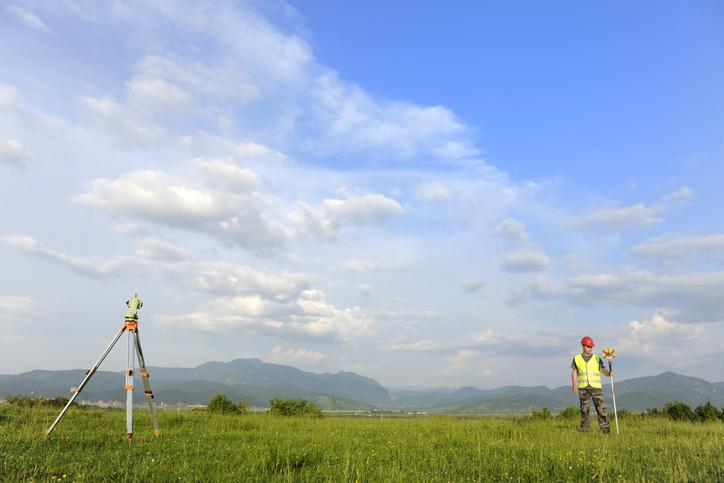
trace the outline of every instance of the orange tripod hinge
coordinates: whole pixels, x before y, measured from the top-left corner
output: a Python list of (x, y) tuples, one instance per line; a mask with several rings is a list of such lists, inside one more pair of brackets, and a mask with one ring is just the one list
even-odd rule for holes
[(134, 385), (125, 385), (125, 389), (128, 390), (134, 391), (135, 387)]
[(123, 328), (133, 332), (137, 331), (138, 322), (127, 320), (123, 323)]

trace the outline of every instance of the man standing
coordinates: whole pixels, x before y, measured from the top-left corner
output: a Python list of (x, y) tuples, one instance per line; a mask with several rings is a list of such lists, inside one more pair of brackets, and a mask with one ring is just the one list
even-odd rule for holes
[(609, 433), (610, 429), (607, 419), (605, 406), (602, 391), (601, 374), (610, 377), (614, 373), (604, 367), (604, 363), (600, 357), (592, 353), (594, 342), (591, 337), (586, 336), (581, 339), (582, 353), (575, 356), (571, 365), (572, 369), (571, 379), (573, 394), (578, 393), (580, 398), (581, 426), (581, 431), (590, 432), (590, 403), (592, 398), (598, 415), (599, 427), (603, 433)]

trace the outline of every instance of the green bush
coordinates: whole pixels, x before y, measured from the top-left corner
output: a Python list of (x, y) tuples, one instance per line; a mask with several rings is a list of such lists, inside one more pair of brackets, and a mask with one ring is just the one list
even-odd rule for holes
[(247, 414), (250, 412), (250, 404), (248, 401), (244, 400), (240, 400), (238, 404), (237, 405), (237, 412), (242, 415)]
[(552, 417), (549, 408), (545, 407), (540, 411), (536, 411), (534, 410), (531, 415), (532, 419), (549, 419)]
[(322, 411), (314, 404), (302, 399), (282, 399), (276, 398), (271, 400), (270, 401), (271, 407), (269, 411), (270, 414), (282, 416), (302, 416), (314, 418), (322, 418)]
[(696, 418), (700, 421), (713, 421), (719, 419), (719, 410), (709, 402), (708, 402), (697, 407), (694, 411)]
[(669, 401), (664, 405), (663, 412), (669, 419), (680, 421), (692, 421), (696, 419), (694, 413), (688, 405), (682, 402), (678, 401)]
[(580, 409), (574, 406), (571, 406), (566, 408), (559, 412), (558, 417), (564, 419), (574, 419), (580, 416)]
[[(31, 397), (20, 395), (15, 396), (7, 396), (5, 400), (6, 404), (17, 407), (26, 407), (24, 408), (35, 407), (62, 408), (68, 403), (69, 399), (64, 397), (60, 397), (60, 396), (47, 399), (40, 397)], [(75, 401), (70, 407), (80, 407)]]
[(224, 394), (218, 394), (212, 398), (209, 402), (207, 406), (207, 411), (211, 413), (224, 414), (232, 414), (238, 412), (238, 407)]

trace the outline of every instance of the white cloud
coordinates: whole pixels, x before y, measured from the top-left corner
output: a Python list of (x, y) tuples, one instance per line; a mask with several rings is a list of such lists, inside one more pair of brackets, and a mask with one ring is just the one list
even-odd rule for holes
[(147, 259), (169, 262), (175, 262), (189, 259), (191, 255), (188, 250), (182, 249), (171, 243), (165, 241), (152, 238), (143, 238), (136, 243), (136, 254)]
[(632, 228), (642, 228), (661, 223), (663, 219), (659, 216), (662, 210), (661, 206), (656, 205), (648, 206), (642, 203), (638, 203), (627, 207), (618, 207), (602, 209), (589, 214), (578, 217), (573, 220), (573, 225), (578, 227), (605, 230), (616, 230)]
[(378, 193), (368, 193), (359, 196), (350, 195), (344, 199), (330, 198), (323, 200), (323, 210), (316, 209), (303, 202), (297, 202), (297, 211), (290, 217), (293, 222), (303, 227), (305, 232), (314, 235), (329, 239), (336, 239), (339, 235), (339, 231), (346, 226), (351, 225), (379, 224), (394, 216), (403, 214), (405, 210), (397, 201)]
[(446, 363), (439, 371), (439, 373), (445, 376), (450, 376), (462, 370), (468, 370), (470, 365), (478, 358), (479, 354), (478, 352), (470, 350), (460, 350), (455, 354), (448, 357)]
[(127, 84), (128, 92), (128, 101), (130, 106), (139, 111), (143, 111), (147, 112), (152, 116), (158, 116), (162, 118), (184, 115), (191, 109), (193, 102), (191, 95), (176, 85), (161, 78), (141, 77), (135, 77)]
[(451, 196), (447, 188), (441, 182), (423, 182), (425, 183), (420, 183), (414, 186), (414, 193), (417, 199), (428, 202), (445, 201), (450, 200)]
[(144, 119), (127, 107), (108, 97), (101, 98), (85, 97), (82, 102), (92, 112), (99, 123), (104, 129), (104, 133), (111, 139), (123, 146), (131, 147), (154, 144), (160, 141), (167, 133), (166, 129)]
[(209, 332), (221, 332), (242, 330), (256, 334), (285, 339), (303, 339), (326, 343), (343, 342), (373, 333), (373, 321), (367, 313), (358, 307), (344, 308), (337, 308), (327, 303), (322, 291), (309, 289), (302, 292), (297, 299), (287, 301), (267, 300), (257, 295), (217, 299), (193, 313), (184, 315), (164, 315), (156, 317), (157, 322), (162, 325), (182, 326)]
[(617, 328), (617, 353), (639, 354), (649, 359), (662, 363), (667, 360), (669, 364), (688, 359), (687, 355), (694, 351), (701, 354), (715, 354), (724, 348), (724, 343), (713, 340), (707, 336), (711, 329), (711, 324), (685, 323), (676, 320), (679, 315), (677, 311), (665, 308), (660, 308), (655, 310), (649, 320), (631, 320), (627, 327)]
[(6, 10), (18, 18), (28, 27), (40, 32), (48, 34), (52, 33), (51, 31), (41, 18), (29, 10), (15, 5), (6, 5)]
[(395, 200), (378, 193), (370, 193), (358, 196), (350, 196), (344, 199), (325, 199), (323, 204), (330, 217), (335, 220), (348, 221), (357, 224), (380, 223), (393, 216), (403, 214), (405, 211), (399, 203)]
[(359, 273), (373, 272), (377, 272), (389, 270), (394, 270), (402, 268), (400, 264), (385, 262), (376, 259), (362, 260), (356, 258), (352, 258), (343, 262), (341, 262), (330, 267), (333, 270), (341, 270)]
[(319, 362), (324, 360), (328, 357), (320, 352), (307, 350), (302, 348), (292, 349), (285, 349), (280, 345), (276, 345), (272, 348), (269, 360), (276, 362), (289, 363), (300, 363)]
[(194, 188), (160, 171), (144, 170), (126, 173), (116, 180), (98, 179), (87, 184), (88, 191), (73, 198), (77, 202), (93, 206), (117, 213), (128, 215), (166, 224), (192, 225), (212, 221), (220, 221), (231, 216), (238, 210), (239, 200), (220, 192), (206, 191)]
[(47, 259), (65, 266), (78, 274), (95, 278), (103, 278), (111, 274), (122, 270), (124, 266), (124, 261), (119, 259), (111, 260), (103, 262), (94, 262), (80, 258), (69, 256), (65, 254), (45, 248), (38, 241), (31, 237), (23, 235), (0, 236), (0, 240), (16, 250), (32, 255)]
[(551, 264), (550, 258), (540, 249), (531, 248), (513, 252), (506, 253), (503, 257), (502, 261), (503, 269), (508, 272), (520, 273), (521, 272), (532, 272), (544, 270)]
[(506, 218), (504, 221), (497, 225), (493, 231), (493, 236), (512, 242), (525, 242), (528, 238), (528, 234), (523, 223), (513, 218)]
[(630, 248), (629, 253), (637, 257), (655, 260), (666, 263), (673, 262), (680, 262), (699, 259), (701, 260), (720, 261), (724, 260), (724, 234), (704, 236), (665, 236), (648, 239)]
[(19, 166), (23, 166), (23, 161), (30, 158), (31, 155), (19, 140), (5, 138), (0, 134), (0, 164)]
[(675, 204), (686, 201), (693, 197), (693, 191), (685, 186), (662, 197), (660, 202), (649, 205), (639, 203), (624, 207), (614, 207), (601, 209), (588, 214), (577, 217), (572, 220), (571, 224), (576, 227), (598, 230), (610, 230), (639, 229), (663, 223), (662, 213), (673, 208)]
[(194, 162), (198, 170), (206, 185), (213, 188), (218, 188), (233, 192), (247, 192), (254, 191), (259, 187), (261, 182), (259, 177), (256, 172), (248, 168), (243, 168), (235, 164), (229, 160), (211, 159), (213, 160), (196, 159)]
[(553, 352), (565, 350), (566, 344), (566, 335), (558, 333), (546, 333), (534, 330), (524, 331), (514, 329), (507, 332), (489, 329), (483, 332), (475, 333), (463, 337), (448, 339), (438, 339), (434, 340), (424, 339), (411, 342), (391, 344), (390, 349), (424, 353), (443, 354), (457, 354), (463, 351), (471, 351), (481, 353), (510, 354), (519, 354), (523, 350), (528, 356), (547, 355)]
[[(107, 211), (170, 226), (206, 233), (243, 247), (262, 252), (272, 250), (288, 241), (291, 232), (281, 224), (269, 218), (260, 210), (267, 202), (264, 196), (253, 193), (240, 193), (193, 186), (159, 171), (144, 170), (127, 173), (114, 180), (98, 179), (87, 184), (87, 192), (74, 196), (73, 201), (103, 209)], [(253, 172), (222, 163), (201, 164), (201, 170), (206, 176), (207, 183), (223, 185), (225, 189), (241, 186), (245, 189), (255, 181)], [(225, 173), (230, 176), (225, 179), (218, 177)]]
[(677, 190), (664, 196), (661, 200), (665, 202), (675, 203), (680, 202), (687, 201), (693, 198), (694, 194), (693, 190), (688, 187), (684, 186)]
[(141, 274), (160, 274), (172, 282), (190, 291), (218, 296), (257, 296), (264, 300), (271, 300), (277, 302), (287, 302), (299, 297), (302, 292), (308, 289), (315, 277), (307, 274), (268, 270), (244, 265), (237, 265), (222, 261), (206, 260), (196, 261), (192, 260), (189, 251), (164, 241), (145, 237), (137, 242), (135, 255), (108, 257), (101, 261), (96, 261), (68, 255), (45, 247), (32, 237), (20, 235), (1, 236), (0, 241), (21, 252), (47, 259), (65, 266), (77, 274), (93, 278), (126, 277)]
[(713, 272), (705, 273), (697, 272), (675, 275), (661, 274), (645, 271), (627, 269), (620, 272), (604, 272), (575, 275), (560, 283), (542, 278), (535, 279), (524, 292), (514, 298), (520, 302), (527, 298), (546, 299), (560, 299), (578, 305), (657, 306), (665, 305), (678, 310), (690, 321), (720, 321), (724, 312), (724, 299), (720, 296), (724, 291), (724, 272)]

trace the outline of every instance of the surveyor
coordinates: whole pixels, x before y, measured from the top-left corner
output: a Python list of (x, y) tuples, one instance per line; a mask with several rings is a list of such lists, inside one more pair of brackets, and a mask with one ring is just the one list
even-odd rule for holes
[(604, 367), (603, 360), (597, 355), (593, 354), (594, 341), (591, 337), (586, 336), (581, 339), (582, 352), (573, 358), (571, 378), (573, 394), (580, 394), (581, 431), (590, 432), (590, 403), (592, 398), (598, 417), (599, 427), (604, 434), (610, 432), (602, 390), (601, 374), (610, 377), (614, 373)]

